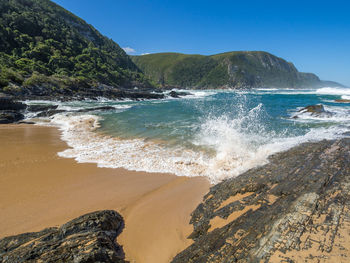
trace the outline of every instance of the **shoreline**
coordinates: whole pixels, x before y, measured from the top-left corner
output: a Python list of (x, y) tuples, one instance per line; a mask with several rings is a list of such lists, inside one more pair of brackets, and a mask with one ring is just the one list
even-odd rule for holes
[(25, 232), (38, 231), (44, 228), (59, 225), (85, 213), (107, 209), (115, 210), (121, 214), (125, 221), (125, 227), (118, 239), (118, 243), (122, 245), (127, 259), (133, 262), (166, 262), (193, 242), (186, 237), (192, 232), (192, 227), (189, 223), (191, 213), (201, 201), (205, 193), (209, 190), (210, 184), (206, 178), (198, 177), (178, 177), (171, 174), (151, 173), (130, 171), (120, 168), (98, 168), (94, 163), (78, 163), (73, 159), (59, 157), (57, 153), (69, 147), (60, 137), (60, 131), (54, 127), (46, 127), (20, 124), (22, 125), (0, 125), (0, 141), (2, 145), (0, 169), (3, 171), (0, 177), (0, 216), (0, 238)]

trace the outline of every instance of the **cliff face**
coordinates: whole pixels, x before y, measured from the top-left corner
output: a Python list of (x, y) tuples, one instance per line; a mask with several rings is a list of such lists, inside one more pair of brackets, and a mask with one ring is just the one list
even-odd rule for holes
[(0, 262), (5, 263), (34, 262), (70, 262), (79, 263), (102, 262), (111, 262), (120, 263), (125, 262), (122, 248), (115, 243), (115, 239), (123, 227), (123, 219), (116, 211), (105, 210), (84, 215), (69, 222), (58, 228), (54, 227), (45, 229), (39, 232), (27, 233), (0, 239)]
[(241, 175), (218, 184), (213, 187), (193, 213), (191, 221), (194, 227), (194, 232), (189, 236), (196, 242), (174, 258), (173, 263), (188, 262), (306, 262), (310, 260), (320, 262), (349, 262), (350, 252), (350, 138), (334, 141), (326, 141), (304, 144), (285, 152), (274, 155), (270, 159), (270, 163), (264, 166), (250, 170)]
[(318, 87), (322, 86), (322, 82), (316, 75), (309, 73), (301, 73), (295, 68), (293, 64), (266, 52), (245, 52), (231, 52), (209, 56), (195, 55), (188, 55), (176, 53), (162, 53), (139, 56), (133, 56), (132, 59), (139, 68), (149, 77), (154, 81), (163, 86), (170, 86), (186, 88), (250, 88), (266, 87), (271, 88), (275, 87), (280, 88), (293, 88)]

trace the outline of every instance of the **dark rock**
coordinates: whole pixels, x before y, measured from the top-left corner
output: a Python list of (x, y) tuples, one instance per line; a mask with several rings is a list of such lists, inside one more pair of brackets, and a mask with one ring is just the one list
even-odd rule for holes
[(37, 114), (36, 117), (49, 117), (59, 113), (67, 112), (64, 110), (46, 110), (48, 111), (44, 111)]
[(26, 105), (20, 102), (18, 102), (14, 101), (12, 97), (4, 94), (0, 93), (0, 110), (15, 110), (17, 111), (22, 110), (26, 108)]
[(321, 104), (317, 104), (319, 105), (310, 105), (305, 107), (298, 111), (299, 112), (308, 112), (313, 113), (320, 114), (325, 112), (324, 106)]
[(322, 262), (349, 262), (350, 248), (348, 242), (350, 235), (349, 229), (350, 215), (350, 138), (333, 141), (323, 141), (315, 143), (306, 143), (282, 153), (271, 156), (269, 164), (250, 170), (239, 176), (222, 182), (212, 187), (201, 203), (192, 214), (191, 223), (194, 227), (194, 232), (189, 236), (196, 241), (173, 259), (173, 263), (192, 262), (304, 262)]
[(325, 110), (323, 105), (321, 104), (317, 104), (319, 105), (310, 105), (303, 108), (299, 110), (297, 115), (293, 116), (293, 118), (298, 118), (298, 115), (306, 113), (311, 114), (311, 116), (318, 117), (332, 117), (334, 114), (330, 112)]
[(45, 229), (39, 232), (27, 233), (0, 239), (0, 262), (5, 263), (30, 262), (77, 262), (81, 263), (104, 262), (125, 262), (122, 249), (115, 241), (117, 236), (123, 228), (123, 219), (117, 212), (109, 210), (105, 210), (84, 215), (69, 222), (58, 228), (54, 227)]
[(35, 124), (35, 122), (29, 121), (19, 121), (18, 124), (31, 124), (29, 125)]
[(172, 91), (169, 93), (169, 97), (170, 96), (174, 98), (178, 98), (182, 96), (194, 95), (188, 92), (182, 92)]
[(44, 111), (53, 110), (57, 109), (58, 105), (28, 105), (27, 108), (28, 111), (33, 112), (37, 112)]
[(21, 113), (17, 111), (7, 110), (0, 110), (0, 124), (7, 124), (16, 122), (20, 120), (24, 119), (24, 115)]
[(35, 100), (52, 100), (67, 101), (82, 100), (86, 99), (95, 100), (99, 98), (105, 98), (118, 100), (129, 99), (133, 100), (154, 99), (162, 99), (165, 97), (164, 94), (158, 93), (160, 90), (152, 88), (141, 88), (136, 89), (126, 88), (116, 88), (111, 86), (103, 85), (99, 85), (101, 86), (78, 89), (74, 89), (70, 90), (69, 88), (62, 90), (55, 90), (54, 92), (44, 87), (28, 87), (23, 89), (22, 93), (16, 94), (16, 98), (22, 100), (26, 99)]
[(103, 106), (99, 107), (89, 108), (77, 110), (76, 112), (83, 112), (96, 111), (105, 110), (103, 111), (110, 110), (114, 110), (117, 108), (110, 106)]

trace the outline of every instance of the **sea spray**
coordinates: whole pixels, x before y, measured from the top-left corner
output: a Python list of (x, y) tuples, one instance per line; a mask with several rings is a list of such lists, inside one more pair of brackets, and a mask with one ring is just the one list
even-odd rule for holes
[(282, 90), (264, 91), (256, 91), (238, 92), (230, 91), (211, 93), (204, 91), (195, 99), (186, 99), (134, 102), (89, 102), (61, 103), (60, 107), (71, 110), (85, 108), (90, 108), (96, 104), (112, 105), (117, 109), (110, 112), (94, 112), (93, 114), (71, 113), (58, 114), (49, 119), (51, 125), (57, 125), (62, 130), (62, 139), (66, 141), (70, 148), (58, 154), (63, 157), (74, 158), (79, 162), (92, 162), (101, 167), (124, 168), (137, 171), (173, 173), (180, 176), (205, 176), (213, 183), (235, 176), (249, 169), (267, 163), (269, 155), (285, 150), (304, 142), (344, 137), (350, 131), (349, 106), (326, 102), (325, 109), (333, 113), (332, 118), (298, 116), (297, 120), (292, 117), (299, 109), (308, 105), (320, 103), (326, 98), (331, 101), (340, 95), (319, 95), (316, 90), (309, 94), (302, 94), (297, 90), (288, 90), (288, 94), (282, 94)]

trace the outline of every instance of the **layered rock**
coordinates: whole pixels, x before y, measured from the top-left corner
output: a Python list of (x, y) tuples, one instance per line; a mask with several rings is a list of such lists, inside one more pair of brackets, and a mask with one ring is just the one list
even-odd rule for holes
[(125, 262), (122, 249), (115, 241), (116, 237), (121, 231), (123, 227), (123, 219), (116, 211), (106, 210), (87, 214), (77, 218), (65, 224), (58, 228), (54, 227), (45, 229), (39, 232), (27, 233), (4, 238), (0, 240), (0, 262), (4, 263), (33, 262), (72, 262), (76, 263), (105, 262)]
[(248, 171), (240, 176), (222, 182), (212, 187), (202, 202), (192, 214), (191, 224), (195, 227), (190, 237), (196, 242), (174, 258), (173, 263), (188, 262), (316, 262), (349, 262), (350, 252), (350, 138), (342, 140), (303, 144), (288, 151), (271, 156), (269, 164)]

